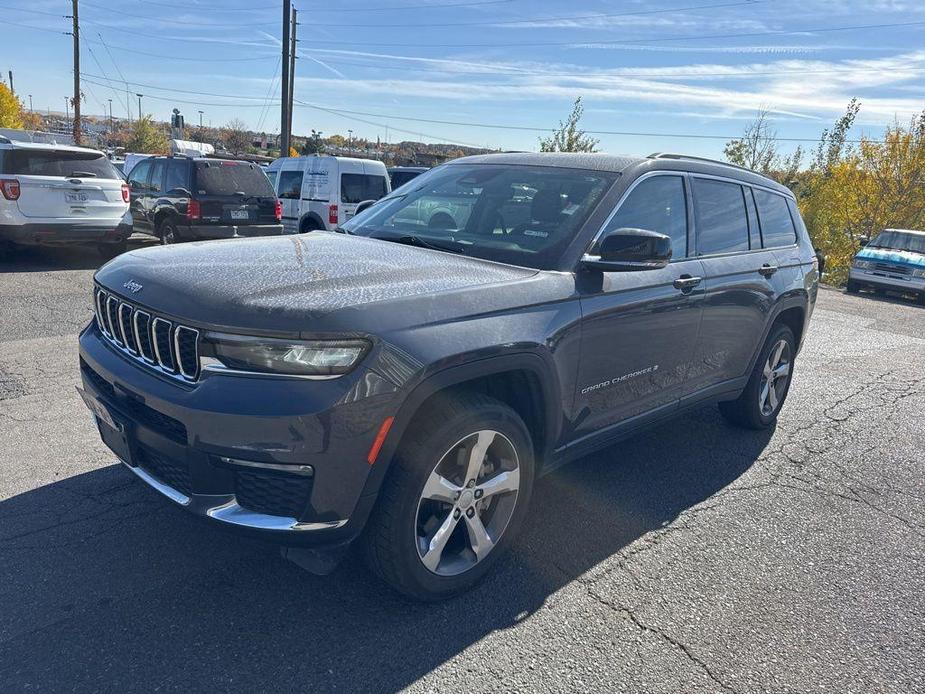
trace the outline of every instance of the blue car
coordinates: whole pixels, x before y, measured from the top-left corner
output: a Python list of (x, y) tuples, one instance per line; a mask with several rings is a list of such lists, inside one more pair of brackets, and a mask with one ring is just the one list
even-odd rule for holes
[(925, 303), (925, 231), (893, 229), (885, 229), (863, 247), (855, 257), (850, 268), (847, 289), (848, 293), (854, 293), (863, 288), (917, 295), (920, 303)]

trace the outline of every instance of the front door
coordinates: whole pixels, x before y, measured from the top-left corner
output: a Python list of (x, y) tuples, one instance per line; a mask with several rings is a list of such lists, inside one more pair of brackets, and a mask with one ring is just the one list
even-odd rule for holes
[(582, 317), (581, 355), (576, 396), (576, 429), (572, 438), (578, 438), (656, 409), (672, 409), (685, 392), (686, 383), (699, 332), (703, 295), (701, 262), (687, 253), (689, 218), (684, 176), (675, 174), (656, 174), (642, 178), (629, 192), (605, 227), (605, 231), (622, 228), (643, 228), (668, 235), (672, 240), (672, 261), (663, 269), (623, 272), (583, 273), (580, 278)]
[(133, 222), (133, 228), (137, 231), (150, 231), (151, 227), (147, 218), (145, 205), (149, 191), (149, 183), (152, 161), (146, 158), (133, 167), (128, 179), (128, 183), (130, 190), (130, 210)]

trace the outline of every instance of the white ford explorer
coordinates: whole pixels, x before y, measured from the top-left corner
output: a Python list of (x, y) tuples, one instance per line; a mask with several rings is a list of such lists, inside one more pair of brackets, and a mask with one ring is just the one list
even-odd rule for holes
[(113, 255), (123, 251), (132, 228), (129, 206), (129, 188), (103, 152), (87, 148), (13, 141), (0, 137), (0, 246), (33, 245), (95, 244), (105, 255)]

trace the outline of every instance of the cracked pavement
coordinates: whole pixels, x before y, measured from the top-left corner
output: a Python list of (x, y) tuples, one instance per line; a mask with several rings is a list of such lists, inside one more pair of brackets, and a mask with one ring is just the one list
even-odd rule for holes
[(0, 261), (0, 691), (191, 691), (238, 688), (263, 691), (320, 691), (893, 692), (925, 692), (925, 309), (908, 303), (823, 289), (787, 402), (775, 431), (758, 433), (733, 429), (709, 406), (568, 466), (538, 482), (529, 524), (510, 559), (470, 595), (438, 605), (409, 604), (377, 583), (353, 556), (328, 577), (314, 577), (281, 559), (272, 547), (228, 534), (181, 512), (118, 466), (100, 441), (74, 387), (78, 383), (76, 333), (89, 318), (89, 279), (99, 261), (92, 252), (61, 251), (32, 252), (14, 262)]

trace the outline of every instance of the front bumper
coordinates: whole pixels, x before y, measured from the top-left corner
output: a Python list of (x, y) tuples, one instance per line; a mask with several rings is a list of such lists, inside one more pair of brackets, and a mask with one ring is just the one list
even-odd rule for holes
[(123, 222), (107, 221), (90, 221), (78, 223), (71, 221), (59, 221), (51, 220), (46, 222), (6, 225), (0, 225), (0, 239), (23, 245), (72, 245), (90, 243), (119, 243), (128, 239), (132, 232), (132, 225)]
[(202, 240), (217, 239), (225, 239), (242, 237), (277, 236), (283, 234), (283, 224), (245, 225), (215, 225), (201, 224), (188, 226), (180, 228), (180, 235), (186, 238)]
[(147, 369), (103, 340), (93, 323), (80, 335), (80, 367), (84, 392), (104, 405), (122, 431), (117, 432), (96, 418), (103, 440), (138, 477), (184, 509), (229, 528), (289, 545), (335, 545), (350, 541), (362, 530), (376, 496), (365, 489), (371, 470), (366, 457), (381, 424), (396, 408), (397, 388), (381, 386), (372, 397), (357, 398), (358, 388), (369, 382), (371, 372), (361, 368), (341, 378), (322, 381), (209, 374), (188, 386)]
[(852, 266), (849, 270), (849, 279), (859, 285), (883, 290), (917, 294), (925, 293), (925, 278), (917, 278), (910, 276), (904, 277), (892, 275), (884, 272), (860, 270)]

